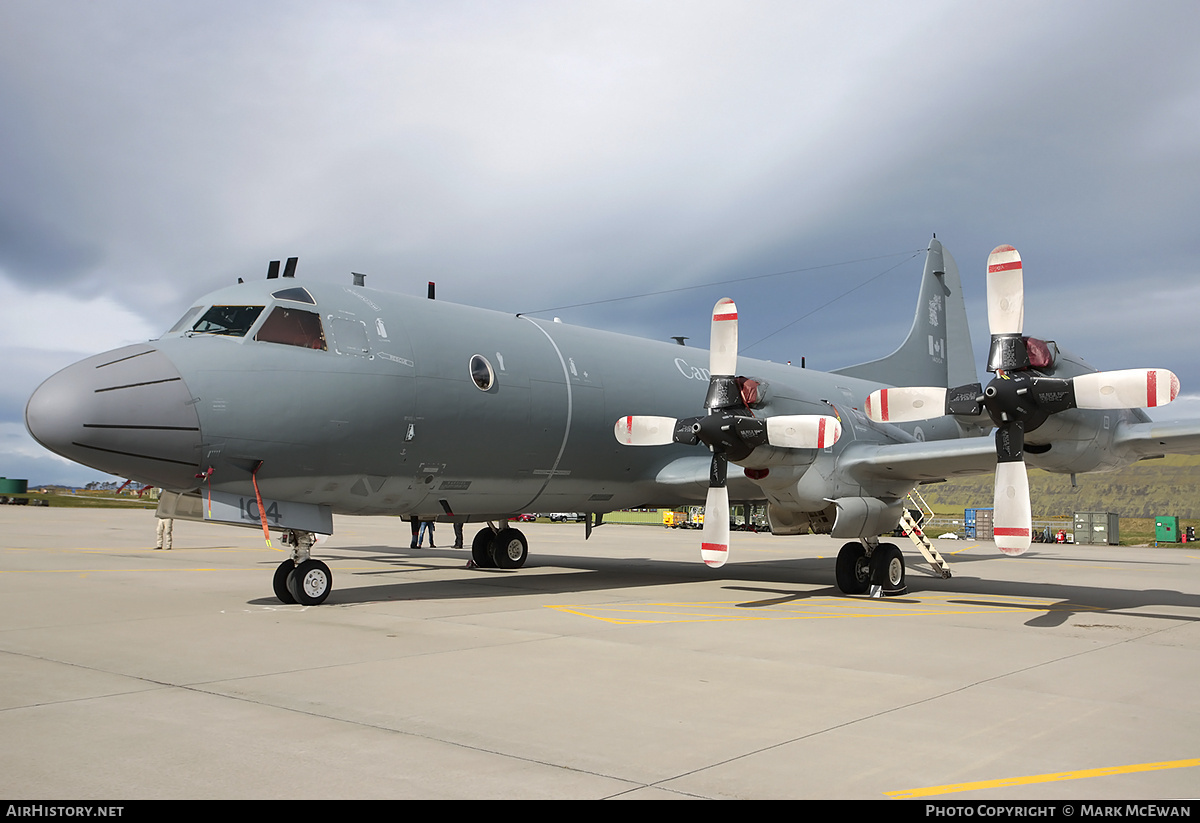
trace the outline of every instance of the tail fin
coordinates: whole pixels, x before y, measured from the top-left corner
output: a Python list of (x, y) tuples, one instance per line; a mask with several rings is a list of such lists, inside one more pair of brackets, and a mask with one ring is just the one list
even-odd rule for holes
[(954, 259), (935, 237), (929, 244), (914, 321), (908, 336), (896, 351), (881, 359), (837, 370), (836, 373), (894, 386), (957, 386), (978, 382), (977, 374), (959, 273)]

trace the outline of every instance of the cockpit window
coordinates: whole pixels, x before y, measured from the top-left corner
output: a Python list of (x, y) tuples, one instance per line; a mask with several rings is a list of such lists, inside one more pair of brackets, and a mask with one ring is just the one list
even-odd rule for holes
[(320, 316), (312, 312), (275, 306), (253, 339), (260, 341), (277, 343), (313, 349), (327, 350)]
[(305, 303), (315, 306), (315, 301), (307, 290), (302, 287), (294, 287), (274, 292), (272, 296), (277, 299)]
[(263, 306), (240, 306), (218, 305), (210, 308), (191, 329), (192, 333), (215, 334), (242, 337), (246, 335), (264, 308)]
[(184, 314), (176, 324), (169, 329), (168, 334), (179, 332), (191, 323), (198, 313), (202, 310), (203, 306), (193, 306)]

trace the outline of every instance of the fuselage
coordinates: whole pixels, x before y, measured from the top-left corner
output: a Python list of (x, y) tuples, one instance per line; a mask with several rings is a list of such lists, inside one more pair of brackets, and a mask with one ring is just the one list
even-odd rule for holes
[[(606, 511), (644, 505), (673, 505), (704, 501), (706, 453), (681, 445), (629, 449), (615, 442), (613, 422), (630, 413), (683, 417), (700, 414), (708, 378), (708, 351), (528, 317), (348, 286), (277, 279), (240, 284), (202, 297), (177, 326), (157, 340), (89, 358), (48, 379), (29, 402), (26, 425), (43, 445), (80, 463), (176, 491), (210, 488), (245, 493), (255, 479), (263, 496), (331, 507), (337, 513), (496, 516), (531, 510)], [(841, 450), (856, 442), (881, 443), (959, 437), (962, 431), (951, 417), (902, 428), (872, 423), (857, 411), (877, 383), (742, 357), (737, 371), (758, 380), (762, 392), (755, 414), (833, 414), (843, 419), (843, 441), (823, 452), (761, 448), (742, 464), (787, 471), (790, 485), (814, 463), (834, 465)], [(761, 489), (735, 471), (730, 478), (734, 499), (764, 499)], [(812, 505), (820, 509), (834, 489), (815, 488)], [(695, 460), (695, 482), (671, 482), (692, 467)], [(872, 493), (848, 485), (845, 494)]]

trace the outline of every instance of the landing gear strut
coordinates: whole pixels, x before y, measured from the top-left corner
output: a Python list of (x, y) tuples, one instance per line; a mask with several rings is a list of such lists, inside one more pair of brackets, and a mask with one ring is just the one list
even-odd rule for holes
[(836, 563), (835, 572), (838, 587), (843, 593), (851, 595), (862, 594), (870, 590), (873, 596), (899, 596), (907, 593), (905, 566), (903, 556), (899, 548), (892, 543), (878, 543), (868, 554), (868, 547), (858, 542), (852, 542), (844, 545), (839, 552)]
[(326, 600), (332, 589), (332, 575), (328, 565), (309, 556), (314, 540), (314, 534), (307, 532), (290, 530), (284, 535), (283, 543), (292, 547), (291, 557), (278, 565), (273, 578), (273, 589), (277, 598), (285, 604), (318, 605)]

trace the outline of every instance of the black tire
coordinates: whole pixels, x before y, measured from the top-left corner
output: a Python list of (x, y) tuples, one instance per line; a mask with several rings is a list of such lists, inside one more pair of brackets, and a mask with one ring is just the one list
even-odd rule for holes
[(496, 534), (491, 543), (491, 551), (494, 567), (502, 569), (516, 569), (521, 567), (525, 564), (528, 554), (528, 543), (523, 533), (514, 528), (505, 528)]
[(325, 601), (332, 589), (332, 575), (327, 565), (318, 560), (310, 559), (297, 565), (287, 579), (287, 587), (297, 603), (308, 606), (319, 605)]
[(870, 571), (864, 546), (857, 542), (851, 542), (844, 545), (839, 552), (836, 563), (835, 574), (838, 587), (843, 593), (851, 595), (862, 594), (866, 592), (870, 584)]
[(483, 568), (495, 568), (491, 549), (493, 538), (495, 534), (490, 527), (484, 527), (473, 539), (472, 550), (472, 558), (476, 566)]
[(295, 567), (293, 560), (284, 560), (275, 571), (273, 579), (273, 589), (276, 596), (283, 604), (293, 604), (297, 602), (288, 587), (288, 578)]
[(881, 543), (873, 553), (870, 562), (870, 578), (872, 583), (881, 586), (884, 596), (895, 596), (907, 594), (905, 566), (902, 553), (896, 545), (888, 543)]

